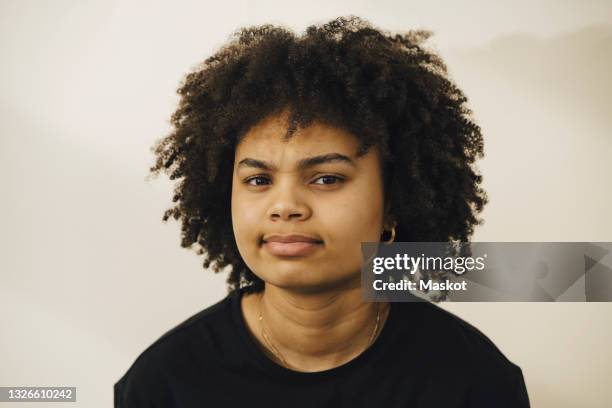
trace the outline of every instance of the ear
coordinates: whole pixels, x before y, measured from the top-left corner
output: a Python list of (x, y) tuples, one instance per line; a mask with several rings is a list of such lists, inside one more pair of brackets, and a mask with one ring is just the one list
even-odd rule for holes
[(389, 231), (396, 225), (396, 221), (394, 221), (393, 216), (387, 211), (385, 211), (385, 214), (383, 224), (383, 228), (385, 231)]
[(386, 199), (385, 200), (384, 209), (383, 222), (383, 226), (385, 230), (390, 230), (392, 226), (394, 221), (394, 217), (391, 213), (391, 204), (390, 200)]

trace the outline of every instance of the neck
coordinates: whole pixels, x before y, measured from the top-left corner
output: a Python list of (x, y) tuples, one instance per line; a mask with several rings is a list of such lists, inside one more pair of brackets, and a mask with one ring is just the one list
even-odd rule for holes
[[(362, 291), (359, 286), (313, 293), (299, 293), (274, 286), (266, 284), (264, 292), (243, 297), (243, 309), (249, 328), (267, 354), (278, 362), (298, 371), (320, 371), (341, 365), (353, 359), (369, 346), (372, 334), (376, 326), (376, 319), (378, 310), (380, 318), (376, 334), (380, 332), (388, 313), (388, 304), (367, 303), (362, 300)], [(284, 359), (284, 363), (272, 352), (267, 340), (269, 340)], [(268, 337), (266, 341), (262, 334), (262, 325)], [(260, 311), (264, 320), (259, 320)]]

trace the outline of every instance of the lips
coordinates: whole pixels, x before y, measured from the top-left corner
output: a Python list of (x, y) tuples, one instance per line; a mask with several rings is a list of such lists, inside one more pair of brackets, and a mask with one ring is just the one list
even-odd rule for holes
[(282, 235), (276, 234), (272, 234), (263, 237), (263, 242), (277, 242), (286, 243), (303, 242), (322, 243), (322, 240), (314, 236), (299, 234)]
[(313, 236), (298, 234), (292, 234), (290, 235), (272, 235), (264, 236), (263, 241), (263, 245), (272, 255), (281, 256), (288, 256), (292, 257), (308, 255), (322, 246), (323, 241), (317, 237)]

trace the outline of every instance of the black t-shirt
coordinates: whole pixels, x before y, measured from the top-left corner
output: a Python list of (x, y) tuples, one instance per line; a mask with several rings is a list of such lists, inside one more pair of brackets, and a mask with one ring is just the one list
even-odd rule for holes
[(523, 408), (530, 406), (521, 369), (508, 360), (485, 335), (456, 316), (429, 302), (392, 303), (388, 318), (375, 342), (354, 359), (336, 368), (318, 372), (298, 372), (282, 367), (267, 357), (252, 338), (242, 314), (240, 300), (244, 290), (231, 293), (224, 299), (196, 314), (166, 333), (144, 351), (114, 387), (115, 408), (174, 407), (189, 408), (258, 406), (267, 407), (361, 407), (464, 408), (468, 407)]

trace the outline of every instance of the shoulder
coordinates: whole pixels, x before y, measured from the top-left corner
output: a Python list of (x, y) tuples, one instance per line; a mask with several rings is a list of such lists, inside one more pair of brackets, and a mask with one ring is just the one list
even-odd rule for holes
[(114, 385), (115, 407), (122, 407), (126, 402), (144, 404), (148, 401), (156, 401), (163, 406), (171, 406), (172, 391), (172, 384), (181, 380), (181, 376), (191, 375), (190, 370), (199, 358), (203, 357), (200, 352), (210, 349), (216, 332), (223, 330), (222, 326), (231, 324), (228, 317), (230, 307), (229, 296), (191, 316), (166, 332), (140, 353), (126, 372)]
[(409, 343), (415, 348), (410, 354), (411, 365), (417, 364), (419, 371), (427, 377), (440, 379), (462, 389), (467, 406), (529, 407), (529, 400), (521, 368), (508, 359), (489, 337), (472, 325), (454, 314), (430, 302), (402, 303), (398, 308), (402, 337), (414, 337)]
[(468, 367), (474, 371), (488, 371), (493, 370), (513, 376), (521, 369), (507, 358), (494, 342), (481, 331), (458, 316), (430, 302), (407, 302), (399, 303), (398, 312), (402, 334), (411, 338), (410, 343), (415, 345), (419, 349), (424, 351), (423, 355), (431, 362), (438, 363), (445, 368)]

